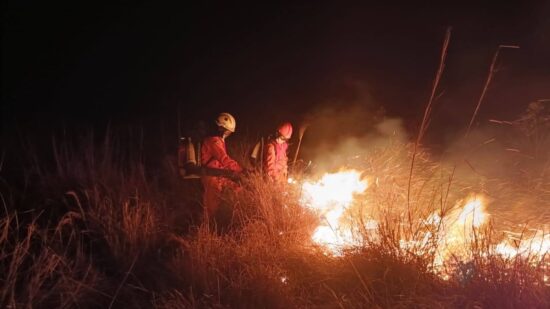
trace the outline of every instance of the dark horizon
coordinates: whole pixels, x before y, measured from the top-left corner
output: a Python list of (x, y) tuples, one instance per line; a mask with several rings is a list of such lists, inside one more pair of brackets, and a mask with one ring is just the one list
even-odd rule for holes
[(2, 41), (2, 91), (4, 131), (9, 132), (12, 124), (39, 132), (54, 131), (64, 127), (85, 129), (124, 125), (138, 125), (155, 135), (160, 128), (174, 132), (179, 109), (184, 129), (221, 111), (227, 111), (236, 115), (240, 132), (266, 132), (279, 121), (287, 119), (296, 123), (321, 106), (344, 107), (355, 101), (383, 107), (389, 116), (403, 119), (410, 135), (416, 134), (438, 64), (441, 46), (446, 27), (453, 27), (446, 67), (438, 93), (442, 94), (435, 106), (430, 140), (437, 144), (454, 135), (466, 126), (482, 88), (493, 55), (499, 43), (519, 45), (520, 50), (504, 50), (501, 54), (497, 71), (477, 120), (483, 124), (490, 118), (509, 119), (517, 115), (533, 100), (550, 98), (550, 1), (506, 3), (498, 6), (475, 4), (457, 4), (450, 6), (359, 4), (345, 6), (336, 4), (249, 5), (235, 6), (213, 2), (192, 6), (170, 6), (126, 3), (98, 4), (89, 7), (82, 4), (12, 3), (5, 5)]

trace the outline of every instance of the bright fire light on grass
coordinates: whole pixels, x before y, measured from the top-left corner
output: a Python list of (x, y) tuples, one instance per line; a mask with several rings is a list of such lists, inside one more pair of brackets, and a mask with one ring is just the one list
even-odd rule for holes
[[(314, 232), (311, 239), (316, 243), (328, 249), (328, 253), (338, 257), (342, 254), (341, 250), (362, 244), (362, 236), (354, 234), (353, 228), (346, 224), (342, 224), (342, 220), (350, 206), (356, 202), (358, 197), (366, 192), (368, 185), (367, 180), (362, 177), (362, 173), (356, 170), (347, 170), (335, 173), (326, 173), (319, 180), (301, 182), (302, 195), (301, 200), (302, 204), (318, 213), (321, 220)], [(487, 200), (481, 195), (477, 194), (459, 202), (450, 210), (443, 214), (436, 211), (423, 221), (434, 229), (415, 235), (415, 239), (401, 239), (399, 244), (402, 249), (413, 250), (420, 249), (420, 253), (426, 245), (435, 244), (434, 259), (433, 263), (437, 270), (449, 261), (458, 259), (464, 261), (471, 260), (471, 244), (483, 238), (482, 228), (486, 227), (490, 218), (487, 208)], [(545, 235), (540, 231), (529, 240), (523, 239), (519, 247), (514, 247), (504, 242), (492, 245), (496, 254), (510, 258), (529, 254), (541, 261), (550, 251), (550, 235)], [(370, 230), (377, 234), (378, 222), (373, 219), (368, 219)], [(370, 207), (364, 195), (361, 199), (362, 207)], [(289, 179), (289, 184), (299, 184), (295, 179)], [(448, 277), (446, 273), (441, 273), (442, 278)]]
[(303, 195), (302, 196), (302, 201), (304, 205), (319, 212), (322, 219), (321, 225), (317, 227), (312, 237), (313, 241), (319, 244), (328, 247), (335, 255), (343, 247), (353, 244), (355, 242), (350, 229), (340, 227), (340, 219), (347, 209), (352, 204), (355, 195), (363, 193), (368, 188), (368, 182), (361, 178), (361, 173), (353, 169), (336, 173), (327, 173), (319, 181), (307, 181), (302, 184)]
[(519, 246), (513, 246), (506, 242), (503, 242), (497, 245), (495, 249), (496, 252), (501, 255), (508, 258), (513, 258), (517, 256), (543, 256), (550, 253), (550, 234), (545, 234), (539, 230), (531, 237), (525, 237), (521, 242)]
[(454, 209), (446, 214), (441, 218), (439, 214), (433, 214), (439, 219), (435, 224), (439, 226), (437, 234), (437, 248), (434, 263), (435, 267), (443, 266), (446, 260), (458, 257), (467, 261), (470, 246), (477, 235), (479, 237), (479, 229), (485, 225), (488, 221), (488, 214), (486, 211), (486, 203), (483, 197), (475, 195), (462, 203), (457, 204)]

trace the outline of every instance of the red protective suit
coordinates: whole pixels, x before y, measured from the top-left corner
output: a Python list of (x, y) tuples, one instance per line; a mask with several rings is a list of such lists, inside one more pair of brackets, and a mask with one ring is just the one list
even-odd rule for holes
[(288, 159), (287, 155), (288, 143), (284, 142), (279, 144), (275, 140), (271, 140), (266, 146), (263, 165), (264, 165), (264, 169), (268, 176), (273, 180), (279, 182), (286, 182), (288, 174)]
[[(206, 167), (220, 169), (225, 169), (241, 173), (242, 169), (236, 161), (229, 157), (226, 151), (225, 142), (223, 138), (216, 136), (212, 137), (209, 137), (204, 140), (201, 147), (201, 165)], [(221, 201), (220, 196), (224, 187), (230, 186), (234, 185), (231, 181), (223, 177), (211, 176), (201, 176), (201, 180), (204, 188), (203, 200), (203, 204), (209, 217), (211, 217), (216, 213)]]

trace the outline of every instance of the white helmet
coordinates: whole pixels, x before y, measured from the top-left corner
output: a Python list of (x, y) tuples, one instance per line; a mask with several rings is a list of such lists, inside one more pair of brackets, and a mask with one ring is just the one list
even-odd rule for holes
[(220, 113), (217, 118), (216, 120), (216, 124), (220, 127), (222, 127), (227, 130), (233, 133), (235, 132), (236, 126), (236, 121), (234, 117), (231, 114), (227, 113)]

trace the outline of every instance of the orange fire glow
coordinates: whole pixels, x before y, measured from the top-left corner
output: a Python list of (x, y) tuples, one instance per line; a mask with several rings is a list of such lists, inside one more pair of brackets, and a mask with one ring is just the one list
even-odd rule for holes
[[(321, 219), (311, 238), (313, 242), (327, 249), (327, 253), (336, 256), (341, 255), (344, 249), (362, 244), (362, 236), (353, 232), (353, 227), (342, 224), (342, 218), (351, 215), (347, 211), (351, 205), (360, 201), (362, 207), (370, 207), (364, 194), (368, 188), (368, 182), (358, 170), (345, 170), (335, 173), (326, 173), (319, 180), (299, 182), (293, 179), (288, 183), (300, 185), (301, 191), (301, 204), (317, 212)], [(403, 248), (419, 248), (431, 241), (435, 246), (433, 265), (436, 271), (442, 270), (446, 263), (452, 259), (466, 261), (472, 258), (469, 248), (473, 241), (482, 237), (481, 229), (487, 226), (490, 216), (487, 210), (487, 200), (483, 195), (473, 194), (462, 201), (458, 201), (454, 207), (443, 214), (435, 212), (426, 218), (418, 218), (431, 227), (437, 226), (437, 230), (426, 231), (423, 235), (416, 235), (414, 239), (401, 239), (399, 245)], [(542, 258), (550, 252), (550, 235), (539, 232), (529, 240), (523, 241), (519, 247), (514, 247), (504, 242), (497, 244), (493, 246), (495, 252), (505, 257), (514, 257), (528, 254), (535, 255)], [(376, 233), (379, 222), (373, 219), (368, 219), (369, 229)], [(441, 271), (441, 278), (448, 278), (448, 275)]]
[(323, 220), (314, 233), (312, 237), (313, 241), (330, 249), (333, 254), (338, 254), (339, 250), (356, 242), (352, 234), (350, 229), (341, 227), (340, 220), (342, 216), (354, 200), (355, 195), (363, 193), (368, 188), (368, 182), (361, 178), (361, 174), (355, 170), (349, 170), (331, 174), (327, 173), (320, 180), (312, 182), (307, 181), (302, 184), (302, 201), (304, 205), (319, 212)]

